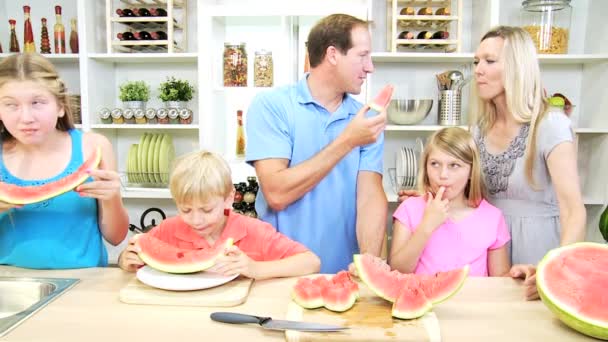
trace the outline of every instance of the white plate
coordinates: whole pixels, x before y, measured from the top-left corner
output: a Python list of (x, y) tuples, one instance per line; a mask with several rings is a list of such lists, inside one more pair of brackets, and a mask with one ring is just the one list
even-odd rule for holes
[(239, 275), (225, 276), (208, 272), (200, 272), (188, 274), (174, 274), (162, 272), (154, 269), (148, 266), (144, 266), (137, 271), (136, 275), (139, 280), (145, 284), (154, 287), (167, 290), (184, 291), (205, 289), (221, 285), (234, 279)]

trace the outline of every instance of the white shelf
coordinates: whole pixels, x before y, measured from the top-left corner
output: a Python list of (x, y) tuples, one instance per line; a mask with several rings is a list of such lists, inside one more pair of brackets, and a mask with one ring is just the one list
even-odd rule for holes
[(608, 62), (608, 54), (583, 54), (563, 55), (541, 54), (539, 56), (539, 60), (541, 64), (588, 64), (603, 63)]
[(608, 128), (575, 128), (574, 131), (578, 134), (608, 134)]
[[(321, 1), (308, 1), (303, 2), (287, 1), (274, 2), (273, 5), (264, 5), (264, 3), (259, 3), (252, 2), (252, 6), (234, 5), (219, 5), (206, 7), (205, 12), (214, 17), (246, 17), (259, 16), (263, 17), (272, 16), (324, 16), (336, 13), (343, 13), (358, 16), (364, 16), (368, 11), (366, 6), (362, 5), (350, 5), (346, 6), (335, 1), (323, 1), (321, 6)], [(315, 2), (320, 5), (310, 3)]]
[(111, 129), (134, 130), (199, 130), (199, 124), (93, 124), (90, 129)]
[[(428, 63), (455, 63), (472, 62), (474, 58), (474, 53), (453, 53), (431, 52), (399, 52), (395, 53), (387, 52), (375, 52), (371, 54), (373, 62), (388, 63), (421, 62)], [(538, 61), (542, 64), (591, 64), (608, 62), (608, 54), (587, 54), (565, 55), (553, 55), (541, 54)], [(433, 40), (428, 41), (432, 44)], [(403, 40), (397, 40), (400, 42)]]
[(165, 188), (137, 188), (125, 187), (121, 193), (123, 198), (130, 198), (137, 199), (135, 198), (157, 199), (172, 199), (169, 189)]
[(606, 204), (606, 201), (601, 199), (584, 197), (583, 199), (583, 203), (586, 205), (595, 206), (602, 206)]
[[(399, 131), (422, 132), (431, 132), (439, 130), (443, 128), (450, 127), (452, 126), (429, 125), (387, 125), (384, 131)], [(464, 129), (468, 129), (468, 126), (463, 125), (459, 126)]]
[(101, 62), (114, 63), (197, 63), (198, 53), (94, 53), (87, 56), (90, 58)]

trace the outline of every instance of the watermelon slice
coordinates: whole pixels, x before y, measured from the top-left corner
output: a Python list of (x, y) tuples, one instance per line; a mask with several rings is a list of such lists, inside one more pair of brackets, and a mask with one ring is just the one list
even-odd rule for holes
[(63, 178), (43, 185), (35, 186), (19, 186), (0, 182), (0, 201), (11, 204), (22, 205), (40, 202), (67, 192), (75, 188), (84, 182), (89, 178), (88, 170), (97, 168), (101, 160), (101, 149), (97, 148), (94, 154), (89, 157), (75, 172)]
[(558, 248), (549, 251), (539, 264), (536, 275), (537, 288), (543, 302), (562, 322), (583, 334), (601, 339), (608, 339), (608, 297), (606, 293), (606, 284), (608, 284), (608, 245), (588, 242), (581, 242)]
[(414, 319), (422, 316), (432, 309), (432, 303), (425, 295), (424, 291), (417, 287), (412, 287), (406, 286), (401, 291), (393, 305), (392, 310), (392, 316), (401, 319)]
[(465, 265), (462, 269), (457, 269), (444, 272), (440, 272), (434, 275), (426, 276), (419, 276), (420, 287), (424, 292), (425, 296), (435, 305), (444, 301), (456, 293), (462, 286), (467, 277), (469, 270), (469, 265)]
[(324, 305), (329, 310), (337, 312), (343, 312), (349, 310), (354, 304), (357, 298), (357, 294), (345, 283), (335, 283), (323, 289), (322, 293)]
[(298, 279), (292, 291), (292, 299), (299, 305), (304, 308), (309, 309), (324, 307), (332, 311), (341, 312), (348, 310), (353, 306), (359, 296), (359, 289), (357, 283), (353, 281), (348, 272), (342, 271), (331, 277), (324, 275), (310, 278), (306, 277)]
[(383, 260), (377, 257), (367, 254), (360, 255), (358, 254), (354, 256), (354, 263), (360, 278), (376, 295), (390, 302), (394, 302), (403, 288), (408, 285), (418, 287), (418, 279), (415, 275), (403, 274), (395, 270), (391, 271), (390, 266)]
[(312, 280), (308, 278), (299, 278), (292, 292), (292, 299), (299, 305), (304, 308), (309, 309), (319, 308), (324, 306), (324, 302), (322, 292), (322, 287), (319, 286), (312, 282)]
[(394, 88), (391, 84), (385, 86), (371, 103), (369, 103), (369, 107), (374, 110), (378, 112), (382, 111), (387, 107), (390, 102)]
[(147, 265), (157, 270), (169, 273), (191, 273), (203, 271), (213, 266), (217, 257), (223, 254), (225, 249), (229, 247), (233, 244), (233, 240), (230, 238), (220, 244), (216, 248), (208, 249), (185, 249), (174, 246), (149, 234), (141, 234), (136, 241), (136, 245), (140, 248), (139, 256)]

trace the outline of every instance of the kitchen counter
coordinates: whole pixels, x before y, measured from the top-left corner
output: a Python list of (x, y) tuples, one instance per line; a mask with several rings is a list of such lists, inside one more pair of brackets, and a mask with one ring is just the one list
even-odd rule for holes
[[(68, 270), (30, 270), (0, 266), (0, 276), (67, 277), (81, 278), (80, 283), (21, 324), (2, 339), (8, 341), (192, 341), (285, 341), (284, 332), (268, 331), (253, 325), (227, 325), (210, 321), (209, 314), (215, 311), (230, 311), (285, 318), (290, 296), (289, 292), (296, 278), (255, 281), (246, 302), (240, 306), (227, 308), (178, 307), (124, 304), (118, 300), (119, 291), (135, 276), (116, 268), (103, 268)], [(507, 278), (469, 278), (459, 293), (433, 309), (440, 322), (442, 341), (596, 341), (570, 329), (559, 321), (540, 301), (529, 302), (523, 301), (523, 289), (518, 281)]]

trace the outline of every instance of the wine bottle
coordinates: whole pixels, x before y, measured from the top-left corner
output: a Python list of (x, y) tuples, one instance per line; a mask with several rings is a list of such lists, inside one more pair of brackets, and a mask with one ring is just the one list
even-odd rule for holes
[(417, 14), (420, 15), (433, 15), (433, 12), (431, 8), (429, 7), (424, 7), (420, 9)]
[[(433, 34), (429, 31), (422, 31), (417, 34), (416, 39), (431, 39), (432, 35)], [(430, 46), (427, 44), (420, 44), (415, 47), (424, 48)]]
[(451, 15), (451, 13), (450, 8), (446, 7), (442, 8), (439, 8), (435, 13), (435, 15), (443, 15), (447, 16)]
[(153, 39), (150, 33), (146, 31), (140, 31), (134, 33), (134, 37), (139, 40), (151, 40)]
[[(436, 31), (431, 37), (431, 39), (448, 39), (449, 37), (449, 32), (447, 31)], [(441, 48), (445, 46), (446, 45), (440, 45), (434, 44), (430, 46), (436, 48)]]
[(148, 17), (152, 16), (151, 12), (148, 9), (144, 8), (140, 8), (136, 10), (136, 14), (139, 16)]
[(120, 17), (134, 17), (136, 16), (134, 12), (130, 9), (117, 9), (116, 12)]
[(150, 11), (153, 17), (154, 16), (163, 17), (167, 16), (167, 11), (162, 8), (151, 8)]
[(413, 33), (409, 31), (403, 31), (398, 35), (398, 39), (414, 39), (414, 37), (415, 37)]
[(125, 32), (117, 34), (117, 38), (120, 40), (128, 40), (126, 41), (132, 40), (136, 40), (136, 39), (133, 33), (128, 31)]
[(410, 7), (405, 7), (401, 9), (400, 14), (401, 15), (415, 15), (415, 11), (414, 8)]
[(156, 32), (151, 32), (151, 39), (156, 40), (167, 40), (168, 38), (167, 34), (163, 31), (154, 31)]

